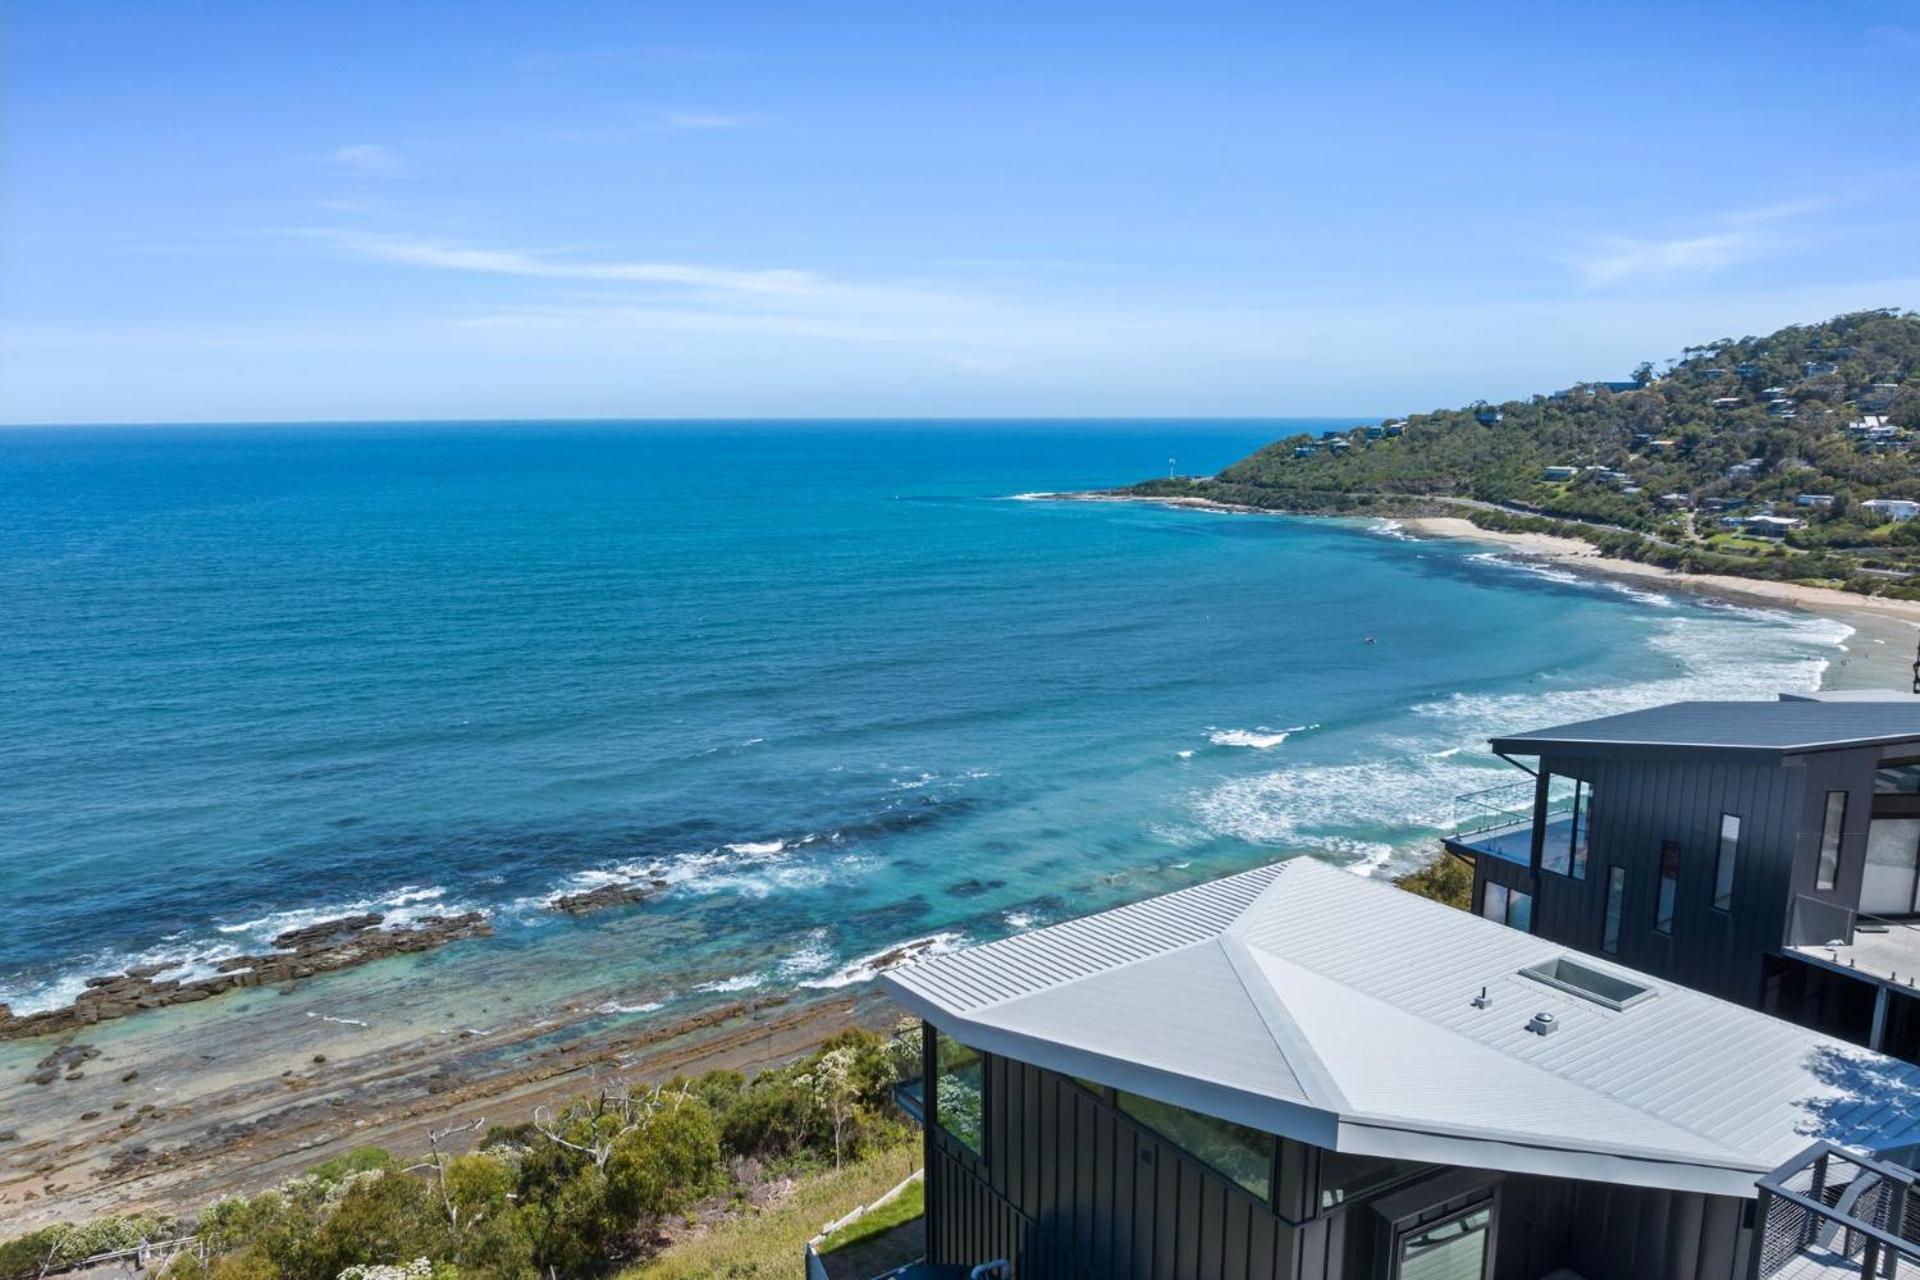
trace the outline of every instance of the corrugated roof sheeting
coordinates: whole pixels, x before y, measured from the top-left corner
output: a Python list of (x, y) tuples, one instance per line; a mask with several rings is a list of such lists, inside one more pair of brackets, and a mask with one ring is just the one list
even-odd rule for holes
[(1275, 1042), (1216, 939), (1211, 939), (1020, 999), (994, 1011), (995, 1025), (1109, 1056), (1177, 1071), (1216, 1084), (1293, 1102), (1307, 1098), (1287, 1058), (1275, 1051)]
[(1281, 865), (1272, 865), (1183, 889), (1134, 904), (947, 955), (941, 966), (916, 966), (896, 971), (896, 980), (958, 1011), (979, 1009), (1108, 970), (1216, 936), (1248, 907), (1277, 875)]
[[(1619, 1011), (1520, 974), (1524, 967), (1570, 953), (1560, 946), (1304, 858), (892, 971), (884, 979), (906, 1002), (959, 1034), (1015, 1033), (1022, 1047), (1059, 1045), (1127, 1066), (1128, 1088), (1163, 1086), (1163, 1099), (1207, 1111), (1211, 1092), (1183, 1093), (1181, 1081), (1236, 1090), (1235, 1107), (1248, 1095), (1369, 1131), (1484, 1144), (1485, 1167), (1540, 1169), (1540, 1149), (1586, 1155), (1588, 1174), (1700, 1189), (1702, 1170), (1727, 1171), (1726, 1188), (1776, 1165), (1816, 1136), (1883, 1151), (1920, 1141), (1920, 1070), (1711, 997), (1581, 955), (1577, 962), (1643, 984), (1657, 994)], [(1553, 1013), (1557, 1030), (1543, 1037), (1526, 1028), (1535, 1013)], [(1492, 1004), (1474, 1006), (1483, 986)]]

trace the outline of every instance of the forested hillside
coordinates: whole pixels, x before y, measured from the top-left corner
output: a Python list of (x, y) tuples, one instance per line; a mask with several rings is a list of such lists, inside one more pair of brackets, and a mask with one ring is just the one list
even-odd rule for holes
[(1137, 495), (1194, 497), (1302, 513), (1448, 511), (1492, 527), (1526, 527), (1583, 536), (1608, 552), (1685, 569), (1814, 582), (1885, 594), (1920, 594), (1920, 507), (1920, 464), (1912, 444), (1920, 429), (1920, 314), (1886, 309), (1688, 349), (1662, 369), (1646, 363), (1629, 376), (1495, 405), (1479, 404), (1327, 433), (1279, 440), (1213, 476), (1147, 482), (1126, 492)]

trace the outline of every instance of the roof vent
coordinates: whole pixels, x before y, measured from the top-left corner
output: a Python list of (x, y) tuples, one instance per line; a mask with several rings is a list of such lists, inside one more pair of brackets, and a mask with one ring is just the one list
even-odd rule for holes
[(1623, 1010), (1658, 993), (1653, 988), (1562, 955), (1521, 969), (1521, 975), (1613, 1010)]
[(1542, 1011), (1535, 1014), (1526, 1026), (1526, 1030), (1544, 1037), (1556, 1031), (1558, 1026), (1555, 1015), (1550, 1012)]

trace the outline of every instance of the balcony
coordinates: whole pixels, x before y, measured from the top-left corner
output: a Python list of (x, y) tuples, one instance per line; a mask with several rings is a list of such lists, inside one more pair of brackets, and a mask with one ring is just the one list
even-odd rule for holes
[(1795, 900), (1788, 922), (1787, 950), (1822, 966), (1890, 986), (1915, 987), (1920, 975), (1920, 925), (1863, 914), (1836, 903), (1801, 895)]
[[(1463, 794), (1454, 798), (1452, 832), (1443, 839), (1450, 849), (1464, 856), (1489, 856), (1520, 865), (1530, 864), (1534, 823), (1535, 785), (1530, 779)], [(1572, 794), (1548, 798), (1545, 841), (1565, 844), (1572, 835)]]
[(1877, 1161), (1824, 1142), (1811, 1147), (1758, 1182), (1760, 1194), (1755, 1214), (1753, 1280), (1870, 1280), (1874, 1277), (1920, 1276), (1920, 1204), (1916, 1204), (1915, 1172), (1898, 1165)]

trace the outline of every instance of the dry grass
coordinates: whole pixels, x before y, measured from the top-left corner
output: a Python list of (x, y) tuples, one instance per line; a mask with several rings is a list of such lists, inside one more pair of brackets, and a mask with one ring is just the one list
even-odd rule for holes
[(917, 1136), (908, 1142), (876, 1152), (846, 1166), (807, 1177), (776, 1205), (731, 1216), (678, 1242), (653, 1259), (622, 1272), (618, 1280), (792, 1280), (803, 1273), (804, 1245), (826, 1224), (858, 1206), (873, 1201), (919, 1167), (922, 1149)]

